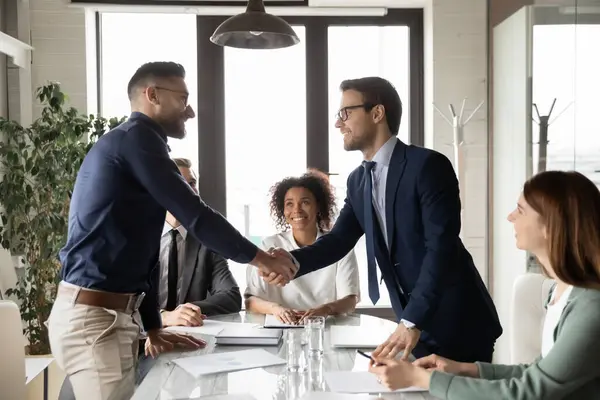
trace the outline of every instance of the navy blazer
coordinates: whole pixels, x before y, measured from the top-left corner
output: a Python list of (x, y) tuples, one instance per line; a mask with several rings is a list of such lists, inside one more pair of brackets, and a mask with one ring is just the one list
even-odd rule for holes
[[(422, 331), (421, 340), (436, 344), (433, 349), (439, 354), (472, 361), (472, 355), (488, 352), (490, 358), (495, 341), (502, 331), (496, 309), (471, 257), (459, 237), (461, 226), (461, 211), (458, 182), (451, 162), (442, 154), (429, 149), (405, 144), (398, 140), (393, 152), (387, 176), (385, 206), (387, 236), (390, 246), (389, 252), (378, 223), (375, 223), (375, 254), (381, 273), (389, 292), (392, 306), (398, 320), (404, 319), (414, 323)], [(318, 239), (314, 244), (291, 252), (300, 264), (299, 276), (332, 264), (350, 251), (364, 232), (364, 208), (363, 193), (365, 182), (364, 168), (360, 165), (348, 177), (345, 204), (332, 230)], [(374, 214), (373, 220), (378, 221)]]

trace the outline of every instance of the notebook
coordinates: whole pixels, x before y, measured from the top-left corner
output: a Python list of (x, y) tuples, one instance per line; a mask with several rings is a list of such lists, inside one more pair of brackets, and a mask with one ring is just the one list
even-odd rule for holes
[(375, 349), (386, 340), (393, 331), (393, 329), (368, 329), (355, 326), (341, 326), (333, 325), (330, 329), (330, 336), (331, 346), (335, 348), (356, 348)]
[(215, 336), (217, 345), (264, 346), (277, 346), (282, 338), (283, 329), (265, 329), (254, 326), (241, 325), (239, 326), (233, 326), (225, 327), (220, 333)]

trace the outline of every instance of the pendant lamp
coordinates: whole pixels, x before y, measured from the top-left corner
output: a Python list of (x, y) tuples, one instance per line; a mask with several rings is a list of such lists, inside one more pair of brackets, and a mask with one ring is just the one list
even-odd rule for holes
[(249, 49), (275, 49), (288, 47), (299, 43), (300, 40), (291, 26), (286, 21), (279, 17), (265, 12), (265, 8), (262, 0), (249, 0), (246, 11), (244, 13), (233, 16), (224, 21), (215, 31), (209, 40), (214, 43), (221, 46)]

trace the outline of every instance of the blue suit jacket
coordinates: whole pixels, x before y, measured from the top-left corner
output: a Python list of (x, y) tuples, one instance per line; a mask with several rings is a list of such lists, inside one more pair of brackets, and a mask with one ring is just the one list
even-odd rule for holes
[[(375, 223), (375, 251), (378, 264), (390, 295), (391, 303), (398, 320), (402, 318), (412, 322), (423, 332), (421, 339), (435, 342), (437, 352), (460, 359), (470, 359), (469, 354), (477, 353), (477, 348), (492, 349), (496, 339), (502, 332), (495, 307), (470, 255), (459, 238), (461, 212), (458, 183), (452, 164), (445, 156), (432, 150), (405, 144), (399, 140), (393, 152), (387, 176), (385, 209), (389, 252), (380, 230), (379, 223)], [(345, 204), (331, 232), (321, 237), (312, 245), (291, 252), (300, 264), (299, 276), (332, 264), (350, 251), (364, 232), (364, 210), (363, 191), (365, 183), (364, 169), (361, 165), (353, 171), (348, 178)]]

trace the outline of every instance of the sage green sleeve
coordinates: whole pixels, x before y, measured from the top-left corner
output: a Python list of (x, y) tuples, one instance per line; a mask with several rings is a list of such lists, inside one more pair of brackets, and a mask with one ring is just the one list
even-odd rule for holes
[(515, 365), (509, 365), (493, 364), (481, 362), (474, 363), (478, 366), (480, 378), (488, 380), (517, 378), (520, 378), (529, 365), (525, 364)]
[[(600, 298), (586, 299), (566, 315), (562, 328), (552, 349), (546, 357), (524, 369), (520, 377), (490, 380), (455, 376), (435, 371), (432, 375), (430, 383), (430, 393), (442, 399), (455, 400), (514, 400), (523, 399), (556, 400), (564, 398), (589, 382), (600, 377), (600, 363), (597, 358), (600, 353), (600, 311)], [(513, 372), (501, 367), (491, 371), (484, 367), (484, 375), (495, 374), (503, 375)]]

